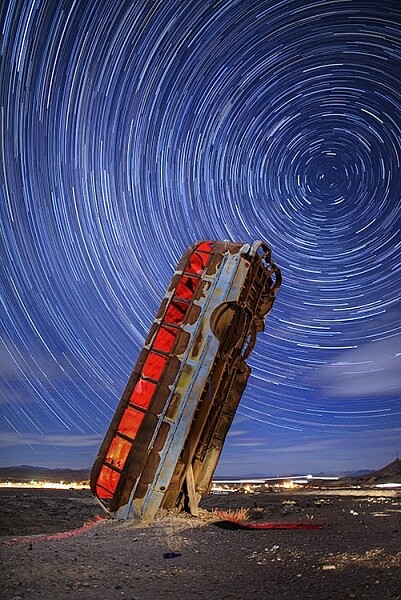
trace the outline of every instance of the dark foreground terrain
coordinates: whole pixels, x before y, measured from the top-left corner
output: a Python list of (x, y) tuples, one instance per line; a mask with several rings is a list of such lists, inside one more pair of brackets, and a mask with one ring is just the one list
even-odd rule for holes
[[(48, 599), (64, 600), (81, 598), (91, 600), (102, 598), (140, 600), (180, 598), (192, 600), (204, 600), (327, 599), (401, 599), (401, 494), (393, 492), (319, 492), (208, 495), (203, 500), (200, 518), (167, 514), (159, 518), (150, 527), (101, 519), (82, 530), (83, 523), (104, 515), (88, 491), (72, 491), (0, 488), (0, 574), (1, 596), (3, 600)], [(233, 529), (213, 513), (213, 509), (232, 510), (248, 507), (251, 522), (325, 524), (320, 529), (277, 529), (253, 530)]]

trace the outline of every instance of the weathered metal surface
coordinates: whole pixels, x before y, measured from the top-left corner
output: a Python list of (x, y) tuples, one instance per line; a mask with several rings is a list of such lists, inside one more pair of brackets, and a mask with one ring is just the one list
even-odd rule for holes
[(246, 360), (254, 345), (257, 332), (263, 330), (265, 318), (272, 306), (281, 282), (280, 270), (271, 261), (269, 248), (262, 242), (247, 244), (212, 241), (204, 241), (193, 245), (185, 252), (175, 272), (93, 466), (91, 477), (91, 489), (106, 510), (115, 518), (151, 520), (159, 509), (185, 509), (196, 514), (198, 500), (208, 489), (227, 434), (250, 373)]

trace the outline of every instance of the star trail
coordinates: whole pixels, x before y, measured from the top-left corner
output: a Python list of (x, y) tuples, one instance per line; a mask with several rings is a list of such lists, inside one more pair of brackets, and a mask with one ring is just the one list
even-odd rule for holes
[(0, 174), (2, 321), (0, 409), (0, 464), (84, 467), (91, 465), (179, 258), (187, 246), (199, 239), (266, 240), (283, 275), (283, 285), (249, 362), (253, 370), (224, 449), (217, 473), (231, 475), (378, 468), (394, 459), (401, 444), (401, 5), (398, 0), (215, 0), (100, 1), (96, 0), (7, 0), (0, 6)]

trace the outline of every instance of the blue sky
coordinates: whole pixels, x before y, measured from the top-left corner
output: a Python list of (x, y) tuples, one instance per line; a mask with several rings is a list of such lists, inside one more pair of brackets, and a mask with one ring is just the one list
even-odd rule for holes
[(2, 32), (0, 88), (2, 127), (0, 174), (0, 224), (2, 300), (2, 327), (0, 365), (0, 464), (83, 467), (91, 466), (178, 260), (188, 245), (200, 239), (267, 240), (284, 281), (250, 360), (252, 374), (222, 456), (217, 473), (232, 475), (254, 472), (331, 471), (381, 467), (392, 460), (401, 444), (401, 303), (400, 294), (401, 82), (401, 6), (396, 0), (373, 3), (343, 0), (318, 3), (308, 0), (233, 0), (151, 3), (136, 0), (129, 2), (31, 0), (5, 3), (0, 10)]

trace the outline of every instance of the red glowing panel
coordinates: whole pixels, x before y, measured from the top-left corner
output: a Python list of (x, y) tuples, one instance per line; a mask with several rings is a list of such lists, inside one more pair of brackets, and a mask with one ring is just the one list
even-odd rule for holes
[(184, 275), (180, 280), (176, 288), (175, 297), (178, 297), (189, 300), (193, 297), (200, 280), (195, 278), (186, 276)]
[(149, 406), (156, 384), (148, 381), (144, 381), (143, 379), (139, 379), (130, 397), (129, 402), (138, 406), (145, 409)]
[[(114, 494), (120, 477), (120, 473), (104, 465), (103, 465), (101, 469), (97, 483), (98, 485), (103, 487), (107, 490)], [(102, 497), (111, 497), (103, 495)]]
[(122, 438), (117, 435), (113, 438), (105, 457), (105, 462), (118, 468), (119, 469), (123, 469), (126, 459), (132, 446), (130, 442)]
[(184, 319), (185, 314), (189, 304), (182, 303), (174, 300), (172, 300), (167, 310), (163, 320), (164, 322), (173, 324), (178, 325), (182, 323)]
[(127, 407), (123, 414), (118, 427), (118, 431), (123, 434), (131, 438), (134, 440), (138, 431), (145, 414), (130, 407)]
[(153, 344), (153, 348), (159, 350), (163, 351), (167, 353), (171, 351), (176, 337), (179, 330), (167, 327), (161, 326), (155, 337)]
[(204, 242), (202, 243), (197, 246), (197, 250), (200, 251), (210, 253), (212, 249), (213, 245), (213, 242), (211, 241), (207, 241), (209, 242)]
[(96, 494), (98, 498), (105, 499), (110, 499), (113, 497), (113, 493), (109, 491), (104, 489), (98, 485), (96, 487)]
[(187, 273), (202, 274), (206, 266), (209, 256), (210, 255), (194, 252), (191, 256), (186, 266), (185, 271)]
[(142, 370), (142, 374), (144, 377), (152, 379), (157, 381), (160, 377), (166, 363), (166, 358), (157, 354), (153, 352), (149, 352), (149, 353)]

